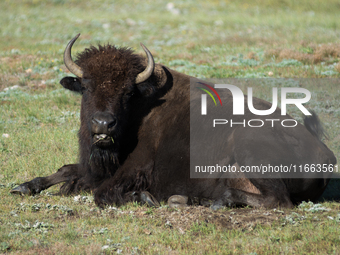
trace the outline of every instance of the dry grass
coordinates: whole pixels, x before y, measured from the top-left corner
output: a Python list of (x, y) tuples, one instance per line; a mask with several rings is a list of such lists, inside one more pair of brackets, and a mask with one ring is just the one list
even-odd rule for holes
[[(300, 51), (292, 49), (283, 48), (269, 49), (265, 51), (265, 57), (270, 58), (274, 57), (279, 60), (288, 59), (294, 59), (299, 61), (305, 64), (317, 64), (321, 62), (324, 62), (340, 58), (340, 43), (333, 43), (317, 45), (313, 43), (309, 44), (304, 46)], [(307, 52), (302, 52), (302, 50), (309, 51)], [(303, 46), (306, 43), (302, 43)]]
[(338, 63), (335, 67), (335, 68), (340, 74), (340, 63)]

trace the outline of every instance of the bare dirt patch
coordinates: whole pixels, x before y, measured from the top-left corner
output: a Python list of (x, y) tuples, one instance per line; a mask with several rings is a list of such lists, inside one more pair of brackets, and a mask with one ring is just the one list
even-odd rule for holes
[(211, 224), (215, 225), (217, 229), (231, 229), (252, 230), (258, 225), (271, 225), (275, 222), (278, 222), (285, 217), (285, 212), (280, 210), (264, 209), (240, 208), (230, 209), (226, 209), (214, 211), (208, 207), (198, 206), (189, 206), (184, 209), (178, 210), (167, 208), (157, 208), (151, 216), (145, 208), (137, 210), (135, 214), (138, 218), (151, 217), (161, 220), (167, 227), (177, 229), (182, 234), (191, 229), (194, 224)]

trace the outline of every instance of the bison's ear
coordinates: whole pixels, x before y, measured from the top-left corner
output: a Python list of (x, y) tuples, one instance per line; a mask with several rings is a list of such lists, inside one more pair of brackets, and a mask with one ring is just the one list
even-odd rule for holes
[(146, 97), (150, 97), (154, 94), (155, 90), (154, 86), (152, 85), (154, 84), (146, 83), (140, 83), (142, 84), (138, 84), (137, 87), (140, 92), (142, 95), (142, 96)]
[(64, 77), (60, 82), (60, 83), (63, 87), (67, 89), (75, 92), (82, 93), (82, 88), (81, 83), (79, 79), (75, 77)]
[(143, 96), (145, 96), (150, 97), (155, 95), (158, 96), (162, 96), (167, 90), (168, 89), (166, 85), (169, 81), (171, 83), (172, 79), (170, 74), (168, 70), (164, 67), (162, 65), (156, 64), (152, 76), (145, 82), (138, 84), (137, 85), (138, 90), (140, 91)]

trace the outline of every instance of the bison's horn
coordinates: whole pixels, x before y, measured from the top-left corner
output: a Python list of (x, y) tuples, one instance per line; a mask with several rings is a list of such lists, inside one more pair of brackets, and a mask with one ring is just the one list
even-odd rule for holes
[(72, 60), (71, 53), (71, 49), (74, 43), (78, 38), (81, 35), (79, 34), (78, 34), (69, 42), (65, 49), (64, 54), (64, 63), (66, 67), (67, 67), (69, 71), (78, 77), (81, 78), (83, 77), (83, 70)]
[(152, 75), (155, 66), (153, 57), (149, 50), (141, 43), (141, 45), (146, 54), (148, 58), (148, 63), (146, 69), (142, 72), (138, 74), (136, 78), (135, 83), (138, 84), (145, 81), (146, 80)]

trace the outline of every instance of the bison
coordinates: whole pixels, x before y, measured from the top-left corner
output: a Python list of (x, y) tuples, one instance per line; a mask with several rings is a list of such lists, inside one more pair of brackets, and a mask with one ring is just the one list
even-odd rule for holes
[[(141, 43), (147, 58), (134, 53), (130, 48), (120, 48), (110, 45), (86, 48), (73, 62), (71, 55), (72, 46), (79, 36), (79, 34), (68, 43), (64, 53), (64, 62), (69, 71), (77, 77), (64, 77), (60, 82), (63, 88), (82, 94), (80, 117), (81, 123), (79, 133), (79, 164), (64, 165), (55, 173), (47, 177), (38, 177), (15, 188), (10, 192), (20, 194), (35, 194), (58, 183), (64, 182), (60, 189), (60, 194), (68, 195), (84, 190), (93, 192), (96, 204), (101, 207), (112, 204), (121, 205), (131, 200), (158, 206), (158, 201), (170, 199), (172, 203), (187, 203), (186, 197), (200, 201), (211, 200), (213, 210), (222, 206), (247, 205), (254, 207), (291, 207), (295, 204), (305, 200), (315, 201), (324, 191), (329, 181), (329, 177), (309, 179), (280, 178), (278, 179), (250, 178), (245, 175), (238, 178), (190, 178), (190, 154), (189, 150), (190, 138), (190, 76), (180, 73), (160, 64), (155, 64), (151, 52)], [(256, 165), (264, 160), (268, 162), (287, 164), (294, 163), (336, 164), (336, 158), (330, 149), (321, 141), (322, 129), (316, 114), (305, 119), (305, 125), (299, 124), (294, 128), (287, 129), (267, 127), (254, 130), (233, 127), (226, 131), (222, 148), (228, 156), (227, 164), (237, 167), (244, 165)], [(277, 144), (262, 144), (260, 140), (271, 134), (281, 139), (280, 149)], [(253, 106), (258, 109), (268, 109), (272, 104), (254, 97)], [(276, 111), (269, 116), (274, 119), (283, 118)], [(232, 102), (226, 102), (227, 106), (232, 110)], [(246, 111), (245, 118), (250, 118), (249, 112)]]

